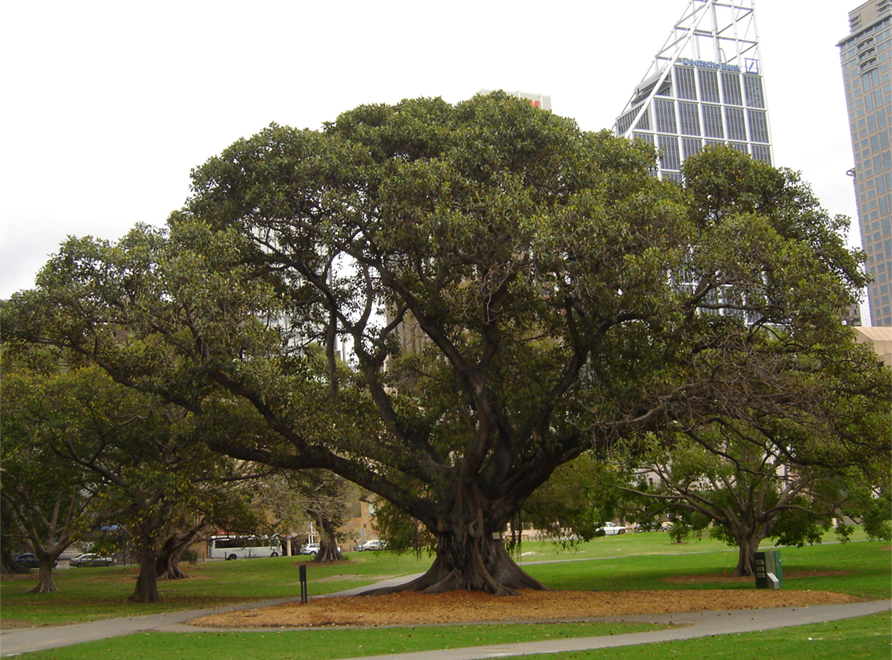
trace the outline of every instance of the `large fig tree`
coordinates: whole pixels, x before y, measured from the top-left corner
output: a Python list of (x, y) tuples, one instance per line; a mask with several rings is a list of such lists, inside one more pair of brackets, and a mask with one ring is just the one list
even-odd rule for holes
[[(15, 296), (3, 321), (16, 339), (64, 345), (101, 365), (121, 384), (160, 394), (214, 427), (230, 424), (234, 434), (208, 433), (213, 449), (234, 457), (291, 469), (325, 468), (387, 500), (426, 527), (436, 540), (436, 557), (428, 573), (404, 587), (432, 592), (466, 588), (500, 594), (544, 586), (513, 563), (499, 536), (525, 501), (556, 469), (584, 452), (630, 434), (712, 414), (727, 401), (715, 396), (711, 357), (760, 359), (760, 351), (800, 353), (820, 344), (850, 341), (838, 319), (863, 281), (858, 260), (838, 233), (846, 221), (829, 217), (795, 175), (719, 148), (699, 155), (683, 187), (653, 178), (654, 152), (646, 144), (580, 130), (573, 122), (498, 92), (453, 105), (434, 98), (358, 107), (317, 132), (273, 126), (235, 144), (193, 171), (193, 195), (162, 231), (141, 227), (117, 243), (73, 239), (48, 263), (35, 290)], [(249, 401), (275, 435), (249, 433), (220, 392)], [(731, 399), (748, 393), (732, 387), (722, 391)], [(796, 391), (789, 391), (789, 411), (797, 407)]]

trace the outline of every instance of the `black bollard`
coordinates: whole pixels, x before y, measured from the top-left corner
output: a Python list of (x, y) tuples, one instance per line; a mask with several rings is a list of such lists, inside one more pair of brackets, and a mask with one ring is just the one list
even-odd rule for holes
[(299, 566), (299, 574), (301, 593), (301, 603), (306, 604), (308, 599), (307, 584), (307, 572), (305, 563)]

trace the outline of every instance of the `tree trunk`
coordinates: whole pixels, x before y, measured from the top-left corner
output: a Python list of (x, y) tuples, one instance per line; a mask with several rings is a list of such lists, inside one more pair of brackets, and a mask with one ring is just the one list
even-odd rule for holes
[(315, 520), (317, 529), (320, 534), (320, 549), (313, 561), (318, 563), (344, 560), (344, 558), (338, 546), (337, 537), (337, 532), (332, 521), (323, 516), (313, 516)]
[(517, 595), (520, 589), (548, 590), (541, 582), (529, 575), (518, 566), (505, 548), (501, 538), (495, 538), (491, 535), (473, 535), (467, 532), (461, 534), (447, 533), (437, 534), (437, 554), (434, 563), (424, 575), (404, 585), (370, 591), (366, 594), (383, 594), (409, 590), (431, 594), (457, 590), (482, 591), (498, 596)]
[(135, 587), (134, 591), (130, 598), (131, 601), (147, 603), (154, 602), (161, 602), (162, 600), (158, 591), (156, 575), (157, 554), (153, 545), (148, 538), (143, 538), (140, 544), (140, 570)]
[(4, 550), (0, 555), (0, 574), (29, 574), (31, 570), (16, 563), (11, 553)]
[(54, 583), (53, 578), (53, 570), (56, 556), (45, 555), (38, 559), (39, 563), (38, 574), (38, 584), (28, 592), (31, 593), (54, 593), (59, 591)]
[(762, 539), (758, 535), (736, 536), (738, 547), (738, 563), (734, 573), (735, 577), (755, 576), (754, 566), (755, 560), (755, 555)]
[(182, 554), (194, 541), (199, 536), (197, 532), (183, 535), (173, 532), (166, 540), (158, 554), (156, 565), (156, 579), (160, 581), (184, 579), (189, 577), (179, 569), (179, 560)]
[(165, 546), (159, 554), (156, 562), (155, 571), (156, 580), (160, 581), (186, 579), (189, 576), (182, 572), (179, 566), (179, 559), (182, 549), (178, 551), (169, 550)]

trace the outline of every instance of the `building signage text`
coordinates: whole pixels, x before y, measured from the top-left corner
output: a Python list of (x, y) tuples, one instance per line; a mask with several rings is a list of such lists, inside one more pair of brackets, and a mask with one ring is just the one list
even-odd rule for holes
[(742, 68), (738, 65), (734, 65), (698, 60), (694, 60), (683, 58), (678, 62), (684, 66), (690, 66), (700, 68), (710, 69), (733, 72), (740, 72)]

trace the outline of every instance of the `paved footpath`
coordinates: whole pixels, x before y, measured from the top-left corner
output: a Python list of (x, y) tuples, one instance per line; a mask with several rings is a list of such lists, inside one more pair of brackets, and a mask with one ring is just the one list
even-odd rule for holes
[[(351, 660), (471, 660), (540, 653), (555, 653), (671, 641), (718, 635), (741, 633), (824, 622), (874, 614), (892, 610), (892, 599), (855, 604), (712, 612), (667, 615), (624, 617), (620, 620), (676, 624), (684, 627), (667, 630), (621, 635), (557, 640), (409, 653), (404, 654), (355, 658)], [(11, 657), (22, 653), (49, 649), (143, 632), (197, 632), (205, 629), (184, 625), (186, 621), (207, 614), (226, 610), (193, 610), (184, 612), (112, 619), (68, 626), (0, 631), (0, 657)], [(254, 607), (276, 604), (295, 599), (281, 599), (227, 608)], [(242, 635), (252, 631), (238, 630)], [(266, 629), (255, 632), (270, 632)]]
[(349, 660), (477, 660), (527, 655), (591, 650), (750, 632), (831, 621), (879, 613), (892, 609), (892, 600), (842, 605), (816, 606), (804, 608), (783, 608), (632, 617), (623, 617), (622, 621), (638, 621), (681, 625), (685, 627), (659, 631), (618, 635), (499, 645), (353, 658)]

